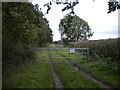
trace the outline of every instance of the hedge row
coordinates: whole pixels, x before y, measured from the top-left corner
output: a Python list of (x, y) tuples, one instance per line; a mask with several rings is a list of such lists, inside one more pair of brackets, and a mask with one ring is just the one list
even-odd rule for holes
[(116, 39), (112, 39), (100, 40), (89, 40), (77, 42), (72, 42), (70, 43), (70, 47), (85, 48), (89, 48), (90, 50), (90, 54), (93, 58), (94, 57), (97, 55), (102, 58), (108, 58), (108, 57), (113, 59), (111, 60), (118, 61), (119, 59), (119, 45), (120, 47), (118, 40), (119, 40), (117, 37)]
[(41, 11), (39, 11), (39, 9), (38, 5), (32, 5), (32, 3), (18, 2), (12, 2), (14, 3), (8, 2), (3, 2), (2, 5), (2, 61), (4, 70), (3, 70), (6, 74), (5, 69), (5, 68), (9, 69), (8, 65), (9, 66), (12, 67), (13, 65), (18, 66), (16, 65), (20, 65), (24, 63), (32, 61), (33, 56), (34, 56), (32, 48), (38, 46), (44, 46), (51, 42), (52, 42), (52, 31), (49, 27), (49, 23), (48, 22)]

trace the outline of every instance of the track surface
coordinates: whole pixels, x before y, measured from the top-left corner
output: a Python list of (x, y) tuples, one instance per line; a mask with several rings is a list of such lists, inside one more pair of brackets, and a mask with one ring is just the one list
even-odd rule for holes
[[(63, 54), (59, 53), (60, 56), (64, 58), (63, 59), (67, 61), (74, 69), (80, 72), (84, 75), (89, 78), (96, 83), (102, 88), (108, 89), (109, 90), (113, 90), (111, 86), (107, 85), (107, 84), (100, 80), (96, 77), (90, 73), (86, 71), (82, 68), (81, 67), (81, 66), (74, 62), (73, 62), (66, 58), (65, 57)], [(51, 58), (49, 58), (49, 62), (50, 60), (49, 64), (53, 79), (55, 87), (56, 88), (64, 88), (64, 86), (62, 82), (61, 81), (61, 80), (57, 74), (56, 69), (54, 63), (54, 61), (53, 63)], [(50, 55), (49, 57), (51, 57)]]
[[(102, 81), (98, 79), (94, 76), (86, 71), (79, 66), (81, 65), (76, 64), (78, 63), (72, 62), (68, 59), (66, 58), (63, 59), (67, 60), (74, 69), (79, 71), (87, 77), (89, 78), (103, 88), (110, 89), (108, 90), (113, 90), (111, 86), (108, 85)], [(60, 53), (61, 56), (64, 57), (65, 57), (65, 56)]]
[(59, 77), (56, 73), (56, 72), (55, 68), (54, 63), (51, 62), (49, 63), (52, 75), (55, 87), (56, 88), (64, 88), (64, 87)]

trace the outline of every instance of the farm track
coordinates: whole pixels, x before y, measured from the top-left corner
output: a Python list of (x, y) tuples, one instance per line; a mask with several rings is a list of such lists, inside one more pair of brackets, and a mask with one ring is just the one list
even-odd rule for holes
[[(82, 73), (82, 74), (90, 79), (96, 83), (102, 88), (109, 90), (114, 90), (114, 88), (112, 88), (112, 87), (101, 80), (99, 79), (95, 76), (89, 72), (88, 73), (85, 69), (84, 71), (84, 68), (83, 68), (79, 65), (77, 63), (73, 62), (67, 58), (65, 58), (65, 56), (58, 51), (57, 52), (59, 53), (56, 53), (63, 57), (63, 59), (67, 61), (74, 69)], [(56, 68), (54, 63), (60, 63), (58, 62), (52, 62), (52, 60), (51, 56), (47, 56), (51, 58), (49, 58), (49, 63), (48, 61), (50, 68), (53, 79), (56, 90), (58, 88), (64, 88), (64, 87), (63, 83), (62, 83), (60, 78), (58, 74), (57, 76), (57, 73)]]
[(49, 61), (50, 68), (52, 75), (55, 87), (56, 88), (64, 88), (64, 87), (59, 77), (56, 72), (54, 63), (50, 62)]
[[(55, 66), (54, 63), (53, 63), (51, 58), (49, 58), (49, 64), (51, 72), (53, 78), (54, 84), (56, 89), (61, 88), (61, 89), (64, 88), (63, 84), (60, 79), (56, 72)], [(50, 55), (49, 57), (51, 57)]]
[[(101, 87), (106, 89), (109, 90), (114, 90), (114, 88), (113, 88), (109, 85), (104, 82), (93, 75), (85, 70), (79, 65), (76, 63), (71, 61), (67, 58), (63, 58), (66, 60), (67, 60), (74, 69), (79, 71), (84, 75), (89, 78), (96, 83)], [(62, 57), (65, 57), (63, 54), (59, 53)]]

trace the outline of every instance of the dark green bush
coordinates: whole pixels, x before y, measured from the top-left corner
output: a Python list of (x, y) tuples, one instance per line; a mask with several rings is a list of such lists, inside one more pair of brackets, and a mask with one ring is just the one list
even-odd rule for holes
[[(44, 46), (48, 43), (52, 42), (52, 32), (50, 28), (49, 27), (48, 21), (44, 18), (43, 19), (43, 14), (37, 9), (40, 7), (34, 6), (30, 3), (20, 2), (3, 2), (2, 5), (2, 55), (3, 69), (8, 68), (15, 65), (16, 66), (23, 63), (32, 61), (32, 59), (34, 56), (32, 49), (33, 47), (40, 46)], [(4, 71), (3, 73), (6, 71), (4, 70), (2, 71)]]

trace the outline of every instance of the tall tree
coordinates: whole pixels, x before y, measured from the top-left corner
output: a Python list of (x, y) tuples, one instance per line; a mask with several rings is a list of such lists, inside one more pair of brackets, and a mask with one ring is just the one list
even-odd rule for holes
[(72, 16), (69, 14), (68, 14), (62, 19), (61, 20), (59, 26), (59, 32), (60, 30), (62, 40), (66, 42), (76, 42), (82, 40), (86, 40), (90, 38), (93, 34), (90, 28), (90, 27), (86, 21), (80, 18), (76, 15)]
[(16, 65), (28, 61), (32, 60), (33, 56), (34, 55), (32, 51), (32, 47), (37, 46), (41, 46), (46, 45), (46, 44), (51, 42), (52, 40), (52, 32), (50, 28), (49, 27), (48, 21), (44, 18), (43, 19), (43, 14), (38, 9), (38, 5), (32, 5), (32, 3), (28, 3), (22, 2), (20, 3), (16, 2), (12, 3), (8, 2), (4, 2), (3, 4), (2, 2), (2, 28), (3, 26), (2, 35), (2, 42), (2, 59), (5, 66), (5, 64), (7, 65), (3, 68), (7, 68), (9, 64), (10, 65)]

